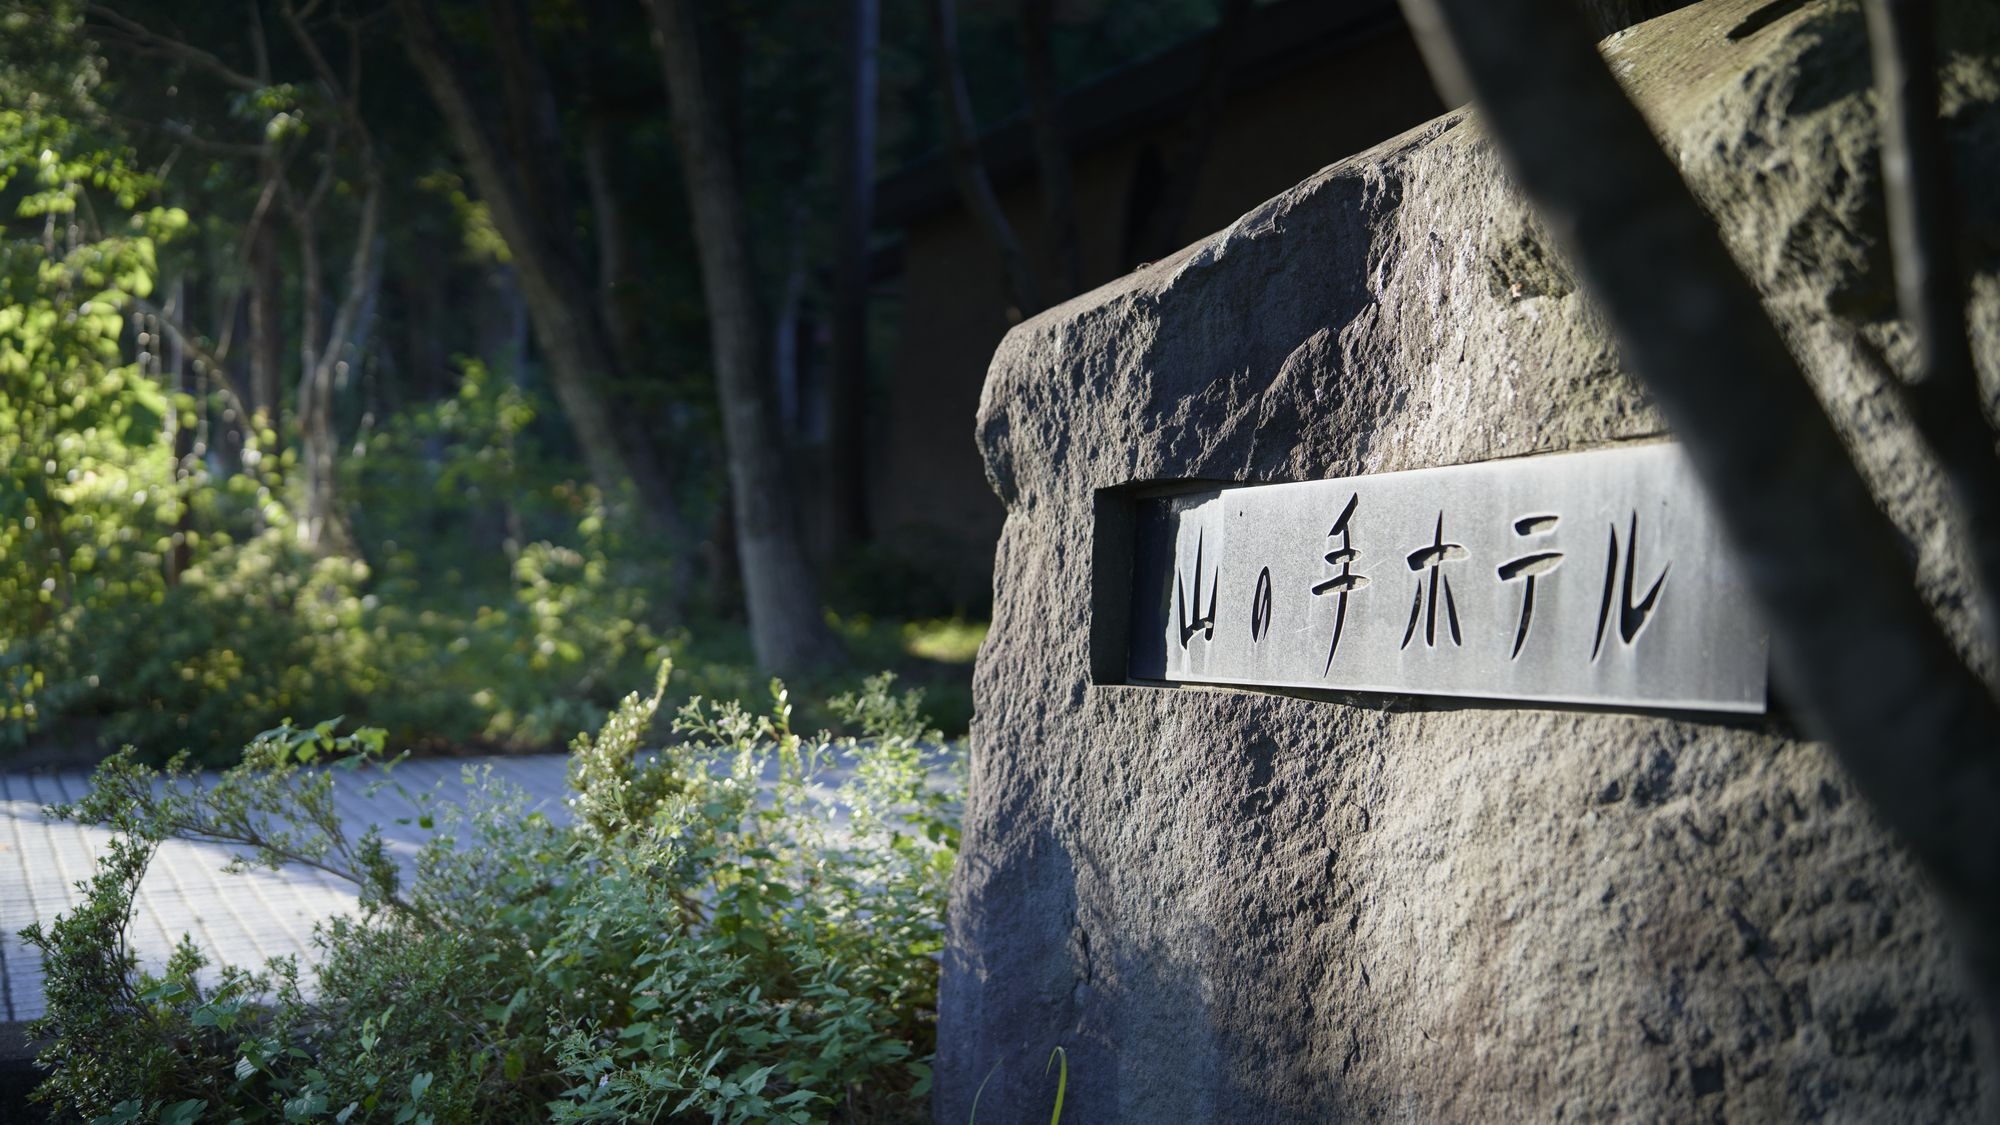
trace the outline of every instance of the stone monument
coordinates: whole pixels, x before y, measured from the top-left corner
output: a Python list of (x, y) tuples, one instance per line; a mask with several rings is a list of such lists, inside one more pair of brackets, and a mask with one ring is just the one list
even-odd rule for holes
[[(1965, 1119), (1982, 1099), (1972, 1015), (1934, 900), (1825, 751), (1801, 736), (1764, 685), (1760, 637), (1694, 500), (1673, 491), (1674, 446), (1472, 118), (1458, 112), (1336, 164), (1190, 249), (1018, 326), (993, 359), (977, 435), (1007, 519), (997, 557), (995, 620), (978, 665), (970, 795), (941, 996), (938, 1120), (1045, 1120), (1056, 1092), (1050, 1052), (1064, 1049), (1067, 1122)], [(1893, 319), (1864, 23), (1855, 3), (1708, 0), (1612, 36), (1604, 49), (1773, 310), (1906, 538), (1932, 602), (1953, 606), (1964, 587), (1938, 480), (1902, 423), (1876, 356), (1908, 349)], [(1971, 204), (1976, 340), (1984, 375), (1999, 378), (2000, 20), (1975, 12), (1947, 42), (1946, 113)]]

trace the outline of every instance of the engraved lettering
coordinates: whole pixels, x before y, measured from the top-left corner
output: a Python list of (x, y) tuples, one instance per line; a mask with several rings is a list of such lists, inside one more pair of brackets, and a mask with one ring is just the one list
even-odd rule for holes
[(1428, 577), (1418, 577), (1408, 624), (1400, 647), (1407, 648), (1414, 637), (1419, 619), (1425, 622), (1424, 634), (1426, 646), (1435, 647), (1437, 634), (1436, 626), (1441, 589), (1449, 635), (1452, 644), (1462, 646), (1461, 632), (1449, 578), (1443, 575), (1442, 563), (1464, 559), (1468, 553), (1462, 544), (1444, 542), (1442, 535), (1442, 513), (1440, 509), (1432, 543), (1409, 554), (1406, 561), (1412, 572), (1428, 571)]
[[(1564, 556), (1561, 552), (1543, 551), (1528, 554), (1512, 560), (1497, 568), (1498, 577), (1503, 581), (1524, 580), (1522, 607), (1509, 660), (1518, 659), (1531, 626), (1537, 579), (1556, 570)], [(1518, 536), (1533, 537), (1552, 533), (1560, 518), (1554, 515), (1524, 517), (1514, 522), (1514, 530)]]
[(1265, 566), (1260, 571), (1253, 597), (1250, 623), (1252, 642), (1260, 641), (1268, 630), (1272, 611), (1272, 583), (1269, 566)]
[(1196, 634), (1200, 633), (1205, 641), (1213, 639), (1220, 576), (1220, 565), (1211, 580), (1207, 614), (1200, 614), (1200, 588), (1203, 576), (1203, 538), (1206, 532), (1198, 532), (1197, 551), (1193, 573), (1194, 601), (1192, 605), (1195, 615), (1190, 618), (1190, 604), (1180, 574), (1176, 572), (1176, 586), (1181, 647), (1185, 649)]
[(1324, 555), (1325, 563), (1340, 566), (1340, 572), (1310, 588), (1314, 596), (1337, 592), (1335, 626), (1322, 676), (1330, 669), (1345, 626), (1349, 594), (1369, 585), (1369, 577), (1353, 573), (1352, 565), (1357, 555), (1351, 540), (1351, 521), (1358, 504), (1358, 492), (1350, 498), (1328, 532), (1329, 539), (1336, 535), (1340, 537), (1339, 546)]
[[(1634, 511), (1629, 524), (1623, 563), (1622, 587), (1618, 592), (1618, 634), (1627, 647), (1631, 646), (1651, 618), (1671, 567), (1670, 563), (1662, 568), (1643, 598), (1634, 601), (1637, 544), (1637, 515)], [(1615, 587), (1619, 587), (1619, 541), (1614, 523), (1610, 528), (1605, 580), (1600, 602), (1600, 610), (1591, 659), (1595, 661), (1601, 652), (1608, 629)]]

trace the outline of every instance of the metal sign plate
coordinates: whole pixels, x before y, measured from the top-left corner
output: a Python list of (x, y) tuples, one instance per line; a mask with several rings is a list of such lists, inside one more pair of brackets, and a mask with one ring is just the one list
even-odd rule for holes
[(1659, 444), (1294, 484), (1218, 488), (1142, 500), (1136, 516), (1129, 672), (1132, 679), (1759, 713), (1767, 701), (1767, 638), (1736, 565), (1680, 447)]

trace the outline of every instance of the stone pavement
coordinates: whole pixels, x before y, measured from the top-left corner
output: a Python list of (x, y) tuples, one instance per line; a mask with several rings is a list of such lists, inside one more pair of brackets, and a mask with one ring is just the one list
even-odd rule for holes
[[(223, 869), (233, 851), (220, 845), (171, 840), (163, 844), (139, 889), (128, 934), (142, 967), (159, 970), (183, 934), (189, 934), (213, 961), (259, 968), (270, 957), (295, 954), (309, 964), (313, 924), (355, 907), (355, 887), (331, 875), (302, 867), (229, 873)], [(81, 897), (75, 885), (91, 876), (95, 857), (114, 833), (45, 817), (42, 807), (79, 799), (88, 788), (88, 774), (0, 774), (0, 1026), (31, 1020), (44, 1012), (39, 954), (20, 939), (18, 931), (35, 920), (45, 924), (72, 908)], [(397, 765), (393, 776), (409, 794), (436, 791), (443, 800), (461, 792), (464, 769), (486, 767), (527, 794), (531, 806), (556, 820), (566, 819), (565, 754), (535, 756), (410, 760)], [(380, 772), (337, 773), (336, 801), (348, 833), (358, 836), (370, 824), (379, 825), (392, 854), (409, 863), (428, 832), (414, 825), (415, 806), (392, 787), (370, 788)]]

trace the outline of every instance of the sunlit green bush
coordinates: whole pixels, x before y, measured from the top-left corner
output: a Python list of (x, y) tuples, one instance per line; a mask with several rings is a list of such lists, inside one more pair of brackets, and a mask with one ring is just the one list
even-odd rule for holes
[[(343, 714), (416, 748), (553, 749), (573, 730), (594, 728), (616, 702), (616, 690), (668, 655), (683, 667), (683, 690), (718, 698), (752, 699), (760, 688), (740, 622), (671, 582), (680, 545), (639, 533), (629, 497), (605, 497), (548, 445), (566, 431), (528, 388), (469, 359), (451, 396), (369, 420), (342, 449), (336, 490), (350, 553), (324, 555), (300, 542), (297, 455), (219, 392), (212, 402), (175, 392), (124, 354), (159, 342), (135, 340), (121, 311), (151, 291), (159, 244), (187, 224), (182, 212), (144, 206), (152, 182), (60, 119), (0, 111), (0, 187), (25, 222), (0, 223), (0, 756), (49, 744), (73, 752), (130, 743), (151, 763), (185, 748), (198, 763), (225, 764), (251, 735), (290, 714)], [(941, 717), (962, 732), (971, 712), (962, 667), (979, 626), (956, 623), (920, 635), (858, 619), (838, 624), (861, 665), (907, 667), (932, 680)], [(233, 450), (226, 462), (182, 438), (233, 417)], [(859, 678), (834, 670), (811, 684), (822, 698)], [(118, 228), (93, 239), (73, 213), (87, 202), (96, 222)]]
[[(376, 442), (351, 456), (345, 483), (358, 521), (360, 557), (312, 553), (295, 536), (285, 458), (259, 456), (253, 439), (243, 469), (215, 480), (202, 465), (175, 467), (171, 440), (156, 418), (146, 427), (130, 421), (158, 387), (135, 373), (95, 368), (94, 384), (127, 420), (116, 441), (66, 437), (76, 420), (28, 394), (67, 395), (74, 388), (17, 387), (0, 374), (0, 409), (55, 422), (44, 433), (21, 425), (0, 441), (0, 462), (16, 480), (0, 496), (0, 750), (78, 724), (103, 744), (134, 743), (154, 762), (183, 747), (205, 762), (221, 762), (255, 731), (290, 713), (345, 713), (387, 728), (403, 743), (545, 748), (601, 721), (616, 690), (669, 650), (655, 600), (666, 567), (625, 535), (602, 499), (540, 458), (521, 431), (534, 417), (533, 399), (512, 386), (499, 387), (474, 363), (457, 397), (393, 420)], [(0, 349), (10, 323), (0, 307)]]
[[(219, 783), (204, 790), (175, 768), (162, 777), (124, 753), (101, 766), (89, 797), (63, 814), (119, 830), (80, 908), (26, 938), (43, 954), (49, 1014), (31, 1029), (50, 1074), (37, 1095), (60, 1113), (114, 1120), (258, 1120), (300, 1117), (383, 1120), (925, 1121), (945, 890), (958, 843), (958, 785), (937, 786), (936, 742), (912, 695), (892, 696), (884, 676), (836, 706), (864, 735), (841, 744), (792, 732), (788, 696), (776, 686), (770, 714), (693, 701), (673, 723), (683, 741), (652, 753), (641, 747), (661, 695), (628, 697), (596, 736), (575, 740), (570, 824), (560, 826), (524, 808), (521, 795), (487, 775), (466, 806), (425, 805), (433, 835), (407, 885), (374, 833), (349, 838), (333, 809), (332, 786), (361, 784), (362, 773), (337, 772), (379, 759), (380, 731), (338, 737), (331, 726), (266, 731)], [(309, 973), (288, 962), (205, 974), (202, 954), (186, 945), (159, 977), (139, 974), (121, 938), (135, 888), (160, 840), (178, 835), (239, 845), (253, 863), (313, 862), (361, 888), (361, 914), (318, 931), (319, 966)], [(830, 798), (815, 784), (836, 751), (853, 773)]]
[[(180, 405), (121, 357), (122, 308), (151, 290), (157, 243), (187, 224), (184, 212), (138, 206), (152, 183), (129, 168), (124, 152), (94, 143), (62, 119), (0, 109), (0, 188), (10, 188), (17, 223), (0, 226), (0, 733), (22, 730), (52, 709), (65, 706), (88, 685), (66, 675), (68, 657), (87, 642), (77, 625), (83, 605), (93, 600), (138, 604), (157, 600), (162, 592), (161, 551), (170, 548), (183, 500), (169, 433)], [(101, 233), (86, 234), (75, 213), (89, 187), (114, 209)]]

